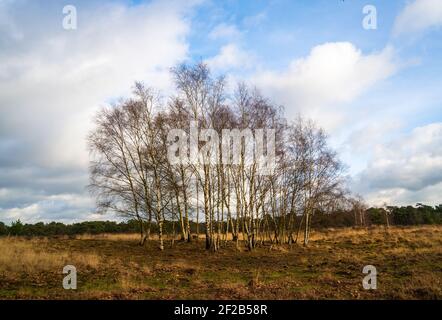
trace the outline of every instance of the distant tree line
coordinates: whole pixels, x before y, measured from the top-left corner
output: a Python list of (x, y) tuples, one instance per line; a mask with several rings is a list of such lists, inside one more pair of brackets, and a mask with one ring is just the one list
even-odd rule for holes
[(312, 224), (314, 228), (347, 227), (360, 227), (376, 225), (383, 225), (387, 226), (394, 225), (401, 226), (442, 224), (442, 205), (432, 206), (426, 205), (419, 203), (415, 206), (408, 205), (399, 207), (397, 206), (374, 207), (359, 209), (362, 204), (358, 202), (349, 210), (339, 210), (331, 213), (317, 212), (313, 217)]
[[(361, 219), (359, 215), (358, 208), (354, 207), (348, 210), (338, 210), (330, 213), (318, 211), (312, 216), (312, 228), (315, 229), (349, 227), (355, 227), (378, 225), (395, 225), (399, 226), (420, 225), (427, 225), (442, 224), (442, 205), (434, 206), (430, 206), (419, 203), (415, 206), (387, 206), (383, 208), (371, 207), (362, 211), (363, 218)], [(0, 236), (10, 235), (15, 236), (59, 236), (66, 235), (71, 236), (84, 234), (123, 233), (135, 233), (139, 232), (139, 220), (132, 219), (124, 222), (106, 221), (92, 221), (70, 224), (66, 224), (58, 222), (45, 223), (25, 224), (19, 220), (14, 222), (9, 226), (0, 221)], [(165, 220), (163, 226), (165, 233), (171, 235), (179, 236), (179, 229), (176, 221)], [(200, 225), (193, 221), (190, 221), (190, 233), (195, 234), (198, 232), (205, 234), (204, 225)], [(152, 231), (157, 232), (158, 226), (155, 224), (151, 225)], [(225, 221), (223, 228), (228, 228)]]
[(66, 224), (58, 222), (54, 222), (46, 223), (40, 222), (33, 224), (28, 224), (22, 223), (19, 219), (9, 226), (4, 224), (3, 222), (0, 222), (0, 235), (38, 236), (48, 236), (69, 235), (92, 234), (115, 233), (133, 233), (138, 231), (138, 224), (135, 220), (130, 220), (126, 222), (102, 221), (92, 221), (70, 224)]
[[(400, 207), (394, 206), (387, 206), (384, 208), (369, 208), (366, 213), (370, 218), (372, 224), (386, 224), (391, 223), (395, 225), (409, 225), (432, 224), (442, 224), (442, 205), (433, 206), (435, 207), (419, 203), (415, 206), (404, 206)], [(386, 217), (391, 220), (386, 222)]]

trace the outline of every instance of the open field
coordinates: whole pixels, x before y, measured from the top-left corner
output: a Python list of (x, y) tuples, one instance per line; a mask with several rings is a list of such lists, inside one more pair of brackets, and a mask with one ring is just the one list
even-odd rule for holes
[[(307, 249), (299, 245), (271, 247), (265, 244), (252, 252), (237, 249), (230, 242), (217, 253), (203, 251), (204, 241), (189, 243), (176, 242), (172, 248), (169, 240), (163, 253), (158, 250), (155, 241), (144, 247), (137, 246), (137, 235), (119, 235), (81, 236), (74, 239), (65, 238), (49, 239), (0, 238), (0, 299), (257, 299), (442, 299), (442, 226), (424, 226), (423, 227), (391, 228), (388, 233), (383, 228), (369, 229), (344, 229), (313, 232), (310, 245)], [(362, 286), (362, 267), (370, 264), (376, 266), (378, 274), (378, 290), (364, 290)], [(62, 286), (63, 267), (69, 264), (75, 265), (78, 272), (78, 290), (64, 290)]]

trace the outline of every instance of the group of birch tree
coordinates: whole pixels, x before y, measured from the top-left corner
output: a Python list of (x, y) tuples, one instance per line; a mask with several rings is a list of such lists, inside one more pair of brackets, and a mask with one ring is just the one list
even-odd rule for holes
[[(139, 223), (140, 244), (150, 241), (158, 241), (160, 250), (164, 250), (166, 238), (192, 242), (204, 237), (206, 249), (216, 251), (232, 241), (238, 246), (244, 245), (251, 250), (265, 243), (277, 244), (302, 242), (308, 244), (312, 217), (318, 209), (322, 212), (335, 210), (343, 198), (343, 167), (336, 154), (328, 145), (325, 133), (313, 123), (298, 116), (294, 121), (286, 121), (281, 108), (274, 105), (257, 91), (241, 83), (234, 92), (228, 94), (224, 77), (214, 78), (205, 64), (200, 63), (195, 65), (182, 65), (171, 70), (177, 87), (175, 93), (166, 99), (162, 98), (152, 89), (136, 82), (132, 98), (120, 101), (99, 111), (95, 119), (95, 126), (87, 139), (91, 153), (90, 188), (97, 200), (98, 208), (103, 211), (112, 211), (124, 217), (136, 219)], [(227, 129), (240, 131), (240, 141), (216, 139), (216, 148), (211, 148), (195, 161), (183, 161), (176, 163), (170, 162), (170, 149), (175, 141), (170, 136), (171, 130), (182, 129), (186, 134), (182, 139), (191, 140), (191, 123), (195, 124), (197, 132), (209, 128), (220, 134)], [(258, 159), (249, 156), (247, 139), (260, 129), (271, 129), (274, 137), (266, 136), (267, 156), (273, 147), (274, 163), (271, 174), (262, 172)], [(199, 135), (196, 142), (198, 148), (203, 148), (213, 137)], [(166, 221), (173, 222), (174, 229), (166, 234), (164, 226)], [(205, 157), (215, 158), (216, 161), (203, 161)], [(222, 161), (234, 157), (236, 161)], [(185, 149), (187, 156), (193, 151)], [(226, 155), (226, 145), (231, 154)]]

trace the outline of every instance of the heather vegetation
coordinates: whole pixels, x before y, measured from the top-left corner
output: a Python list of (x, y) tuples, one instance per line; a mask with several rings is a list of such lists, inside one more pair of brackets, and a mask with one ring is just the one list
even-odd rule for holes
[[(142, 247), (137, 245), (139, 234), (116, 234), (63, 237), (35, 237), (28, 239), (21, 237), (0, 237), (0, 299), (231, 299), (442, 299), (442, 274), (441, 265), (442, 251), (441, 226), (415, 226), (397, 227), (374, 226), (365, 228), (351, 228), (327, 229), (312, 232), (308, 249), (302, 246), (284, 244), (278, 245), (267, 243), (248, 252), (242, 245), (238, 249), (231, 241), (215, 254), (204, 251), (204, 241), (182, 242), (167, 238), (165, 245), (167, 250), (159, 251), (155, 242), (149, 241)], [(75, 265), (78, 273), (78, 290), (65, 290), (62, 286), (64, 265)], [(367, 263), (377, 267), (377, 290), (365, 290), (362, 285), (363, 274), (362, 269)]]

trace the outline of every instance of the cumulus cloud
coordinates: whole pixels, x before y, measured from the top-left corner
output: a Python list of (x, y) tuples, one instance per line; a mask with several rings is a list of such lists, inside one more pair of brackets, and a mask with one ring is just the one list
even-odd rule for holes
[(92, 199), (74, 194), (64, 194), (62, 195), (51, 195), (44, 198), (33, 203), (19, 207), (13, 207), (2, 210), (2, 220), (8, 223), (19, 219), (23, 222), (30, 223), (55, 221), (69, 223), (87, 220), (104, 220), (111, 219), (115, 220), (117, 217), (111, 214), (106, 214), (104, 215), (91, 212), (90, 209), (94, 204)]
[[(1, 120), (2, 135), (9, 135), (31, 141), (34, 148), (38, 145), (44, 149), (39, 154), (40, 160), (50, 166), (62, 163), (74, 163), (84, 167), (86, 159), (83, 138), (91, 111), (107, 100), (127, 93), (134, 80), (143, 79), (159, 88), (166, 89), (169, 84), (168, 74), (170, 66), (186, 56), (187, 45), (183, 38), (189, 28), (180, 17), (179, 8), (160, 3), (135, 8), (114, 4), (104, 4), (84, 11), (78, 31), (66, 31), (61, 28), (61, 21), (40, 33), (32, 32), (32, 24), (23, 26), (25, 37), (17, 46), (24, 45), (32, 38), (28, 46), (18, 52), (1, 54), (2, 66), (0, 70), (0, 105), (3, 113), (8, 115)], [(44, 12), (32, 9), (43, 16), (32, 19), (31, 23), (36, 23), (45, 18)], [(61, 145), (68, 146), (67, 150), (60, 152)], [(81, 5), (77, 14), (82, 17)], [(106, 16), (99, 13), (106, 11)]]
[[(0, 198), (0, 220), (13, 216), (23, 210), (29, 217), (33, 211), (48, 212), (47, 218), (56, 217), (55, 211), (50, 209), (52, 205), (59, 209), (64, 201), (72, 204), (65, 210), (56, 210), (62, 214), (73, 217), (89, 212), (93, 209), (84, 188), (88, 181), (87, 175), (88, 157), (85, 140), (94, 112), (102, 105), (128, 93), (135, 80), (143, 80), (147, 84), (166, 91), (171, 89), (169, 68), (187, 57), (188, 47), (186, 37), (189, 31), (189, 23), (186, 16), (192, 5), (181, 2), (169, 2), (157, 1), (135, 6), (122, 2), (90, 1), (71, 1), (77, 7), (78, 29), (69, 31), (62, 28), (62, 3), (34, 1), (0, 1), (0, 115), (0, 189), (9, 194), (10, 201)], [(68, 200), (80, 196), (85, 198), (75, 213), (74, 207), (80, 202)], [(11, 192), (22, 192), (22, 198), (12, 196)], [(53, 196), (60, 197), (52, 201)]]
[(377, 206), (381, 206), (386, 203), (402, 206), (400, 205), (411, 205), (419, 203), (424, 203), (430, 205), (438, 205), (442, 204), (441, 201), (440, 194), (442, 194), (442, 182), (434, 185), (428, 186), (420, 190), (416, 191), (412, 191), (405, 189), (401, 188), (397, 188), (380, 190), (375, 191), (366, 193), (365, 198), (370, 205)]
[[(129, 1), (71, 1), (78, 11), (78, 29), (70, 32), (62, 28), (62, 9), (64, 4), (40, 0), (0, 1), (0, 220), (9, 221), (19, 218), (28, 222), (57, 220), (66, 221), (101, 218), (93, 214), (94, 204), (84, 188), (88, 182), (88, 156), (84, 139), (91, 126), (91, 118), (98, 107), (128, 93), (134, 80), (140, 80), (164, 91), (173, 90), (168, 68), (188, 57), (189, 12), (195, 3), (157, 1), (134, 5)], [(442, 194), (442, 157), (441, 124), (437, 123), (416, 129), (386, 145), (385, 136), (402, 125), (399, 113), (393, 112), (399, 120), (396, 124), (372, 112), (373, 101), (366, 105), (359, 99), (385, 80), (395, 75), (400, 68), (394, 48), (388, 46), (379, 52), (363, 52), (350, 42), (331, 42), (316, 46), (304, 57), (294, 59), (284, 71), (265, 69), (251, 48), (240, 42), (250, 30), (242, 32), (234, 25), (222, 22), (209, 33), (208, 38), (223, 43), (218, 54), (205, 60), (215, 72), (225, 72), (254, 84), (277, 103), (285, 106), (288, 118), (300, 112), (316, 121), (334, 134), (336, 128), (354, 125), (345, 142), (353, 160), (363, 148), (373, 150), (373, 158), (355, 181), (359, 192), (365, 194), (370, 202), (411, 203), (417, 200), (436, 204), (438, 195)], [(415, 0), (405, 7), (396, 20), (394, 30), (396, 34), (415, 32), (442, 25), (442, 2), (438, 0)], [(242, 26), (251, 29), (267, 19), (265, 12), (242, 19)], [(355, 118), (356, 108), (366, 108), (357, 115), (367, 115), (371, 122)], [(420, 96), (416, 104), (423, 105)], [(388, 99), (381, 102), (388, 105)]]
[(367, 196), (368, 200), (372, 203), (386, 202), (391, 203), (412, 203), (416, 201), (427, 201), (433, 204), (438, 204), (442, 190), (442, 122), (415, 128), (410, 133), (388, 143), (377, 145), (374, 155), (367, 167), (357, 178), (357, 184)]
[(242, 49), (238, 45), (234, 43), (229, 43), (228, 45), (222, 46), (219, 53), (215, 56), (206, 60), (206, 62), (211, 69), (216, 72), (221, 71), (223, 72), (237, 68), (247, 69), (247, 68), (251, 67), (254, 59), (253, 54)]
[(356, 128), (350, 132), (347, 139), (345, 143), (350, 148), (352, 152), (356, 152), (360, 153), (365, 152), (369, 149), (371, 149), (383, 141), (391, 134), (401, 128), (402, 124), (398, 119), (378, 119), (375, 121), (368, 121), (365, 124), (364, 121), (360, 121), (359, 128)]
[(406, 33), (410, 33), (419, 32), (432, 27), (438, 27), (442, 26), (442, 1), (438, 0), (416, 0), (406, 5), (406, 6), (400, 13), (396, 19), (394, 26), (394, 34), (398, 35)]
[(291, 62), (287, 71), (279, 72), (269, 71), (259, 72), (253, 79), (262, 90), (285, 105), (289, 116), (300, 111), (316, 120), (327, 129), (331, 130), (341, 123), (346, 110), (338, 110), (337, 107), (347, 104), (381, 81), (393, 75), (399, 68), (394, 55), (393, 47), (387, 47), (380, 53), (364, 54), (350, 42), (335, 42), (322, 44), (313, 48), (307, 57), (296, 59)]

